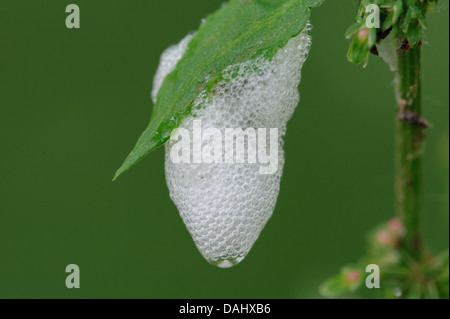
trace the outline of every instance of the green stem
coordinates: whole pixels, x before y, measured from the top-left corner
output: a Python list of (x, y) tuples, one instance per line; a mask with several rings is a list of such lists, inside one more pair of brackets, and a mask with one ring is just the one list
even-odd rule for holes
[(398, 110), (395, 122), (396, 130), (396, 213), (401, 218), (405, 232), (402, 244), (402, 250), (416, 260), (420, 260), (421, 254), (420, 217), (422, 190), (422, 170), (423, 144), (427, 123), (422, 118), (421, 95), (421, 46), (408, 50), (398, 50), (398, 65), (396, 77), (396, 90)]

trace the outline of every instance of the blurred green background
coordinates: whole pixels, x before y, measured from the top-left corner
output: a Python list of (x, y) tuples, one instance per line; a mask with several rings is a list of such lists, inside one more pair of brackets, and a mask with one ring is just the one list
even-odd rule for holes
[[(285, 147), (287, 159), (276, 211), (247, 258), (235, 268), (222, 270), (211, 266), (201, 257), (169, 197), (164, 176), (163, 149), (158, 150), (114, 183), (110, 180), (147, 124), (151, 113), (150, 91), (161, 51), (198, 27), (201, 19), (219, 7), (223, 0), (107, 1), (8, 0), (0, 3), (0, 220), (0, 298), (317, 298), (319, 284), (346, 263), (356, 261), (364, 251), (366, 232), (393, 215), (393, 131), (394, 101), (391, 73), (380, 59), (372, 58), (367, 69), (348, 63), (346, 57), (348, 45), (343, 33), (353, 21), (357, 7), (353, 0), (327, 0), (323, 6), (313, 11), (313, 47), (302, 73), (300, 105), (289, 124)], [(433, 126), (429, 129), (426, 149), (423, 226), (426, 242), (434, 253), (449, 247), (449, 20), (448, 5), (442, 5), (440, 13), (430, 16), (424, 55), (424, 113)], [(67, 29), (65, 8), (68, 3), (77, 3), (81, 10), (81, 29)], [(73, 262), (81, 267), (81, 289), (67, 289), (65, 267)]]

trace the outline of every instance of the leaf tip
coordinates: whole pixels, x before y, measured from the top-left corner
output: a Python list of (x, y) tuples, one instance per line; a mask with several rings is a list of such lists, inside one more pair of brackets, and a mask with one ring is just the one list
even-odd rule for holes
[(134, 164), (130, 165), (127, 158), (123, 164), (119, 167), (115, 173), (113, 178), (112, 181), (113, 182), (126, 171)]
[(122, 167), (120, 167), (115, 173), (113, 178), (112, 181), (112, 182), (116, 181), (116, 180), (123, 172)]

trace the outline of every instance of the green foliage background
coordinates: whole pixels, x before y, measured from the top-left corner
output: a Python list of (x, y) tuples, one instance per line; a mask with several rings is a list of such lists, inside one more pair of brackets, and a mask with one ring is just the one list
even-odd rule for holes
[[(392, 87), (393, 76), (381, 59), (372, 59), (367, 69), (348, 63), (346, 57), (348, 46), (343, 34), (353, 20), (357, 7), (354, 1), (329, 0), (312, 12), (313, 46), (302, 73), (300, 105), (289, 124), (285, 147), (287, 159), (276, 211), (247, 258), (235, 268), (224, 270), (209, 266), (197, 251), (169, 196), (164, 177), (162, 148), (156, 151), (116, 182), (111, 182), (111, 177), (148, 122), (151, 111), (150, 90), (161, 52), (170, 44), (178, 42), (188, 31), (197, 29), (201, 19), (221, 5), (221, 0), (113, 1), (92, 1), (20, 0), (0, 3), (0, 219), (0, 298), (319, 298), (318, 286), (344, 264), (357, 260), (365, 248), (364, 236), (373, 226), (393, 216), (393, 120), (395, 104)], [(424, 51), (424, 114), (433, 126), (428, 132), (425, 163), (425, 202), (423, 222), (426, 242), (436, 253), (448, 248), (449, 236), (449, 62), (448, 5), (443, 5), (440, 13), (430, 15)], [(65, 27), (65, 6), (70, 3), (79, 4), (81, 11), (81, 30), (70, 30)], [(77, 263), (81, 269), (81, 289), (65, 288), (65, 265)], [(372, 290), (366, 296), (377, 297)]]

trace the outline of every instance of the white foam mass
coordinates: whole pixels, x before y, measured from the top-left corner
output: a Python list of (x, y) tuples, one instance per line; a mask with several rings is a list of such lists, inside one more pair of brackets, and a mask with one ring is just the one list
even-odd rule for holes
[[(169, 141), (166, 145), (165, 173), (170, 195), (200, 252), (210, 263), (223, 268), (230, 267), (238, 263), (246, 256), (274, 211), (280, 187), (280, 181), (284, 164), (283, 137), (286, 132), (286, 124), (291, 117), (299, 101), (298, 86), (300, 82), (302, 66), (307, 57), (311, 42), (308, 32), (309, 25), (303, 32), (288, 42), (284, 48), (280, 49), (271, 61), (261, 57), (228, 67), (224, 72), (224, 80), (216, 84), (209, 97), (204, 93), (194, 102), (199, 108), (194, 110), (192, 115), (184, 120), (180, 127), (191, 131), (191, 151), (192, 141), (193, 120), (201, 120), (202, 131), (208, 128), (219, 128), (224, 136), (224, 128), (278, 128), (278, 169), (275, 174), (263, 175), (259, 173), (260, 163), (228, 164), (224, 163), (202, 164), (187, 163), (173, 164), (170, 155), (170, 151), (176, 141)], [(155, 77), (155, 83), (161, 83), (168, 70), (172, 68), (182, 56), (181, 49), (186, 47), (190, 38), (185, 38), (176, 48), (165, 52), (161, 60), (162, 66)]]

